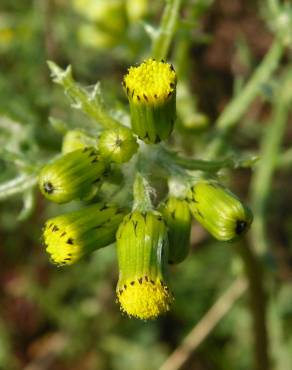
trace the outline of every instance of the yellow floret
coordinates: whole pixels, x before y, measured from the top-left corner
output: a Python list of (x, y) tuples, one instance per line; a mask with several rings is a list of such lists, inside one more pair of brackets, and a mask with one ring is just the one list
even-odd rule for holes
[(168, 311), (173, 300), (173, 296), (169, 291), (168, 287), (159, 280), (153, 281), (144, 277), (123, 285), (122, 288), (117, 290), (117, 296), (121, 306), (121, 310), (127, 313), (129, 315), (144, 320), (154, 319)]
[(157, 61), (153, 59), (148, 59), (136, 67), (130, 67), (127, 74), (124, 78), (124, 86), (130, 99), (137, 103), (150, 104), (160, 104), (165, 102), (165, 100), (172, 96), (175, 91), (176, 85), (176, 74), (172, 65), (164, 62), (165, 61)]
[(43, 235), (44, 239), (44, 243), (46, 246), (46, 250), (50, 255), (51, 261), (60, 266), (63, 265), (70, 265), (74, 263), (79, 260), (82, 255), (82, 249), (78, 242), (76, 244), (76, 240), (68, 228), (63, 225), (58, 225), (54, 223), (50, 222), (46, 224), (45, 229)]

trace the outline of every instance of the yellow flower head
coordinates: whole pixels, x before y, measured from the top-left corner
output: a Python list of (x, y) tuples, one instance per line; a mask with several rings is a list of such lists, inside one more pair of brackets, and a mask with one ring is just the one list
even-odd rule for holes
[(147, 143), (153, 144), (168, 139), (173, 129), (176, 116), (176, 74), (172, 65), (161, 61), (157, 61), (153, 59), (147, 59), (138, 66), (130, 67), (122, 82), (129, 101), (131, 116), (131, 124), (133, 132), (142, 140)]
[(166, 312), (170, 309), (173, 297), (165, 282), (166, 280), (165, 272), (167, 260), (168, 246), (166, 224), (159, 213), (150, 211), (145, 213), (136, 210), (125, 217), (117, 232), (117, 247), (119, 267), (119, 281), (117, 285), (117, 296), (122, 310), (130, 316), (144, 320), (153, 319)]
[(124, 86), (130, 99), (137, 103), (158, 105), (163, 103), (175, 93), (176, 85), (176, 74), (172, 65), (164, 62), (165, 61), (157, 61), (153, 59), (147, 59), (138, 66), (129, 68), (128, 73), (124, 78)]
[(84, 208), (80, 210), (68, 213), (51, 219), (46, 222), (43, 234), (43, 238), (46, 249), (50, 256), (52, 262), (58, 265), (70, 265), (75, 263), (84, 255), (114, 242), (116, 231), (124, 215), (124, 211), (114, 206), (107, 205), (102, 203), (98, 203)]
[(167, 286), (159, 279), (151, 280), (146, 276), (135, 280), (130, 281), (128, 284), (124, 284), (117, 292), (118, 299), (120, 303), (122, 311), (126, 312), (129, 315), (144, 320), (155, 319), (160, 315), (169, 311), (173, 298)]

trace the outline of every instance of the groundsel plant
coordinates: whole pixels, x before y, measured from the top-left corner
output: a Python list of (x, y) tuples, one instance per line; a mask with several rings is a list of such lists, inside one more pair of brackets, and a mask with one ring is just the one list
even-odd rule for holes
[[(32, 188), (37, 184), (43, 196), (49, 201), (57, 203), (66, 203), (76, 200), (80, 201), (78, 210), (66, 213), (48, 220), (43, 227), (43, 245), (52, 263), (58, 266), (70, 266), (92, 252), (115, 243), (117, 255), (119, 274), (116, 290), (117, 300), (122, 311), (132, 317), (144, 320), (154, 319), (170, 310), (175, 294), (169, 285), (169, 266), (184, 262), (190, 251), (190, 235), (192, 222), (198, 222), (216, 239), (231, 244), (238, 239), (250, 228), (253, 218), (251, 210), (221, 182), (220, 172), (225, 169), (231, 170), (242, 167), (251, 167), (258, 158), (254, 155), (230, 154), (225, 148), (225, 143), (241, 116), (277, 67), (287, 41), (286, 32), (282, 25), (280, 37), (276, 37), (270, 50), (249, 81), (227, 106), (216, 122), (214, 131), (201, 155), (204, 159), (189, 158), (178, 154), (171, 144), (173, 135), (180, 135), (175, 126), (177, 118), (184, 125), (182, 117), (191, 116), (185, 113), (192, 111), (190, 92), (181, 85), (175, 61), (168, 61), (169, 50), (178, 22), (182, 1), (172, 0), (167, 2), (160, 27), (156, 29), (145, 27), (152, 40), (152, 51), (149, 56), (126, 69), (119, 89), (124, 90), (125, 102), (129, 113), (126, 119), (118, 119), (118, 115), (110, 114), (103, 103), (102, 94), (98, 83), (90, 92), (74, 81), (71, 65), (64, 70), (52, 61), (48, 62), (53, 81), (61, 86), (73, 102), (73, 106), (89, 117), (95, 129), (89, 131), (84, 127), (66, 131), (60, 154), (48, 162), (30, 164), (22, 157), (15, 158), (20, 164), (22, 175), (8, 184), (0, 186), (1, 199), (22, 192), (25, 198), (31, 196)], [(167, 185), (162, 193), (154, 186), (153, 174)], [(193, 116), (202, 120), (203, 114), (196, 112)], [(196, 133), (196, 118), (191, 127)], [(187, 83), (183, 77), (182, 84)], [(183, 90), (183, 96), (178, 95)]]

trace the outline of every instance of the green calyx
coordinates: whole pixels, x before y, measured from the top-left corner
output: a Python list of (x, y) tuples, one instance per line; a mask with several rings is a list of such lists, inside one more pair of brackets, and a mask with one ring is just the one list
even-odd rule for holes
[(78, 261), (82, 256), (100, 248), (107, 246), (115, 241), (115, 234), (117, 229), (125, 214), (125, 210), (117, 207), (113, 205), (109, 205), (104, 203), (99, 203), (91, 206), (50, 219), (46, 222), (43, 234), (43, 238), (46, 250), (50, 255), (52, 262), (58, 265), (70, 265)]
[(42, 193), (48, 199), (57, 203), (64, 203), (69, 202), (75, 199), (88, 199), (94, 194), (98, 184), (102, 179), (102, 177), (106, 169), (106, 165), (94, 147), (86, 147), (66, 154), (45, 166), (41, 169), (39, 176), (39, 186)]
[(122, 310), (126, 312), (130, 315), (142, 319), (151, 319), (168, 310), (172, 299), (172, 297), (165, 283), (165, 271), (167, 260), (168, 248), (167, 227), (160, 213), (153, 211), (143, 213), (136, 210), (126, 216), (119, 227), (117, 234), (117, 248), (119, 268), (119, 280), (117, 286), (117, 294)]
[(239, 200), (237, 196), (216, 181), (201, 180), (192, 187), (187, 194), (187, 198), (191, 212), (198, 222), (212, 235), (217, 239), (223, 241), (230, 241), (236, 239), (247, 231), (251, 224), (253, 217), (251, 211)]
[(138, 146), (136, 139), (130, 130), (125, 127), (119, 127), (121, 128), (107, 130), (103, 131), (99, 138), (98, 146), (101, 156), (106, 160), (110, 162), (122, 163), (127, 162), (131, 159), (133, 155), (137, 152)]
[(154, 105), (138, 104), (134, 102), (129, 99), (130, 108), (131, 116), (131, 122), (132, 128), (135, 133), (140, 139), (149, 144), (155, 144), (167, 139), (170, 135), (173, 129), (174, 124), (175, 120), (176, 111), (175, 106), (175, 96), (170, 96), (168, 101), (161, 105)]
[(96, 143), (96, 139), (80, 130), (69, 130), (64, 136), (62, 144), (62, 153), (65, 154), (80, 149), (82, 149), (86, 147), (91, 146), (95, 147)]
[(180, 263), (188, 256), (190, 248), (191, 215), (188, 204), (185, 200), (179, 199), (175, 197), (171, 196), (167, 200), (160, 208), (160, 210), (167, 224), (168, 228), (169, 251), (168, 262), (172, 264)]

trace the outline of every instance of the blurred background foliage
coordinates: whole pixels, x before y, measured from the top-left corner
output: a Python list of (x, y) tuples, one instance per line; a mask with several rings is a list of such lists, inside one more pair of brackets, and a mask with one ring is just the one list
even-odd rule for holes
[[(45, 219), (75, 205), (57, 206), (46, 202), (36, 190), (29, 190), (1, 202), (0, 227), (0, 369), (53, 370), (156, 370), (234, 280), (243, 275), (242, 261), (232, 245), (215, 242), (195, 223), (192, 233), (192, 254), (180, 265), (172, 267), (171, 281), (176, 300), (171, 313), (153, 322), (143, 322), (127, 318), (119, 312), (114, 293), (117, 276), (114, 246), (100, 250), (73, 267), (61, 269), (50, 265), (41, 245), (41, 229)], [(148, 57), (151, 46), (151, 37), (159, 23), (165, 1), (145, 0), (0, 0), (0, 183), (27, 172), (32, 163), (52, 158), (60, 149), (63, 134), (68, 128), (81, 127), (93, 128), (92, 122), (78, 111), (70, 108), (70, 102), (60, 87), (51, 82), (46, 61), (53, 60), (63, 67), (71, 64), (77, 81), (90, 88), (100, 80), (104, 99), (115, 117), (126, 117), (124, 97), (120, 82), (128, 66)], [(184, 2), (170, 58), (178, 72), (178, 122), (170, 144), (188, 154), (203, 157), (206, 144), (214, 134), (208, 131), (227, 102), (238, 94), (256, 66), (263, 58), (272, 43), (273, 33), (282, 25), (267, 10), (267, 0), (189, 0)], [(270, 340), (269, 349), (273, 369), (290, 370), (292, 361), (292, 208), (291, 173), (292, 163), (291, 146), (292, 140), (291, 119), (286, 108), (286, 128), (281, 155), (277, 163), (278, 169), (269, 189), (265, 215), (268, 225), (269, 247), (260, 257), (267, 297), (267, 326)], [(208, 337), (189, 358), (184, 368), (190, 370), (243, 370), (252, 369), (254, 332), (247, 294), (243, 294)], [(254, 100), (230, 139), (234, 151), (263, 153), (262, 140), (269, 123), (274, 119), (282, 95), (278, 93), (291, 67), (291, 52), (287, 49), (276, 74), (261, 87), (260, 97)], [(249, 168), (232, 172), (226, 171), (222, 174), (237, 194), (249, 199), (249, 185), (255, 174)]]

